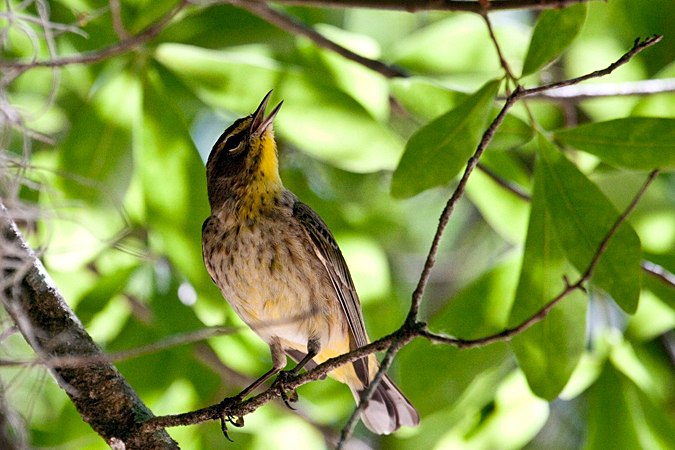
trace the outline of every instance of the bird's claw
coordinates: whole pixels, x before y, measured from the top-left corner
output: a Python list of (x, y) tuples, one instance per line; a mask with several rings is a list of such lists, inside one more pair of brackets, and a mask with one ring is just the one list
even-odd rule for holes
[(233, 442), (235, 442), (229, 437), (228, 430), (226, 424), (227, 421), (229, 421), (229, 418), (222, 414), (221, 419), (221, 430), (224, 436), (228, 441)]
[(296, 403), (299, 398), (296, 390), (294, 389), (287, 393), (286, 384), (290, 381), (296, 377), (296, 375), (290, 372), (286, 371), (281, 371), (278, 376), (276, 383), (278, 383), (281, 391), (281, 397), (285, 405), (290, 409), (295, 410), (288, 402)]
[(227, 412), (227, 406), (240, 402), (242, 399), (238, 396), (226, 398), (222, 401), (220, 405), (223, 409), (220, 416), (221, 422), (221, 430), (226, 439), (233, 442), (228, 433), (227, 422), (228, 422), (235, 427), (240, 428), (244, 426), (244, 418), (241, 416), (233, 416)]

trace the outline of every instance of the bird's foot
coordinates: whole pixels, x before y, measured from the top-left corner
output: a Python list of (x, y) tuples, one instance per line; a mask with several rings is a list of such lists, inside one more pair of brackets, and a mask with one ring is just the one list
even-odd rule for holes
[(244, 426), (244, 421), (243, 417), (231, 415), (229, 412), (229, 407), (242, 401), (246, 397), (239, 394), (239, 395), (223, 399), (219, 405), (221, 411), (220, 415), (221, 425), (221, 430), (226, 439), (233, 443), (233, 440), (229, 437), (227, 425), (228, 422), (235, 427), (239, 428)]
[(281, 393), (281, 397), (287, 407), (292, 410), (296, 410), (289, 404), (298, 402), (298, 396), (297, 392), (294, 388), (289, 392), (287, 392), (286, 384), (295, 379), (298, 375), (292, 372), (294, 371), (283, 371), (279, 373), (275, 382), (279, 386)]

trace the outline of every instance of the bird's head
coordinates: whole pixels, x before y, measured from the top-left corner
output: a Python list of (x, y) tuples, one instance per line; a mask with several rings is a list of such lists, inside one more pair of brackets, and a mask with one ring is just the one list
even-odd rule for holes
[(216, 142), (211, 151), (206, 165), (209, 199), (212, 205), (229, 197), (237, 195), (241, 196), (245, 195), (250, 191), (255, 191), (265, 187), (270, 188), (281, 184), (278, 172), (278, 164), (277, 153), (272, 124), (282, 104), (281, 102), (265, 118), (265, 110), (272, 92), (271, 90), (264, 98), (255, 112), (245, 117), (238, 119), (226, 129)]

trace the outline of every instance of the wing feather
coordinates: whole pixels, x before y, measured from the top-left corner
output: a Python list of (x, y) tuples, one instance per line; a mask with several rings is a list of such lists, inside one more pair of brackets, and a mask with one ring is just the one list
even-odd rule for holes
[[(293, 208), (293, 214), (300, 224), (311, 242), (317, 256), (326, 269), (330, 278), (349, 325), (350, 337), (355, 348), (361, 347), (369, 343), (361, 310), (360, 302), (349, 271), (343, 256), (334, 238), (326, 225), (317, 213), (303, 202), (296, 201)], [(354, 362), (354, 368), (360, 380), (367, 386), (369, 382), (368, 359), (364, 358)]]

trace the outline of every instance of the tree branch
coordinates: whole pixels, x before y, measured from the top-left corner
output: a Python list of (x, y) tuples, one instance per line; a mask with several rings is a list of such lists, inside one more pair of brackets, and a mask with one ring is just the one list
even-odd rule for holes
[[(480, 13), (485, 11), (510, 10), (532, 10), (559, 9), (576, 4), (589, 2), (591, 0), (496, 0), (484, 2), (457, 0), (276, 0), (276, 3), (301, 6), (336, 8), (368, 8), (384, 10), (395, 10), (413, 12), (437, 10), (442, 11), (451, 11)], [(486, 8), (482, 7), (484, 4), (490, 5)]]
[(437, 229), (418, 284), (412, 296), (412, 301), (410, 311), (406, 320), (409, 323), (414, 323), (417, 319), (419, 307), (431, 270), (434, 266), (440, 240), (456, 204), (463, 195), (469, 177), (488, 144), (510, 108), (521, 98), (562, 87), (576, 84), (589, 79), (605, 76), (629, 61), (636, 54), (646, 48), (659, 42), (663, 36), (656, 36), (645, 39), (644, 41), (636, 40), (632, 49), (605, 69), (595, 71), (589, 74), (576, 78), (534, 88), (528, 89), (518, 86), (511, 95), (507, 97), (505, 104), (499, 114), (485, 132), (474, 155), (469, 160), (464, 173), (441, 215)]
[(208, 339), (212, 337), (233, 334), (240, 330), (234, 327), (212, 327), (197, 330), (192, 332), (173, 335), (160, 340), (156, 342), (131, 349), (108, 354), (102, 354), (90, 355), (86, 357), (79, 355), (68, 355), (53, 357), (47, 359), (41, 358), (30, 360), (0, 360), (0, 366), (28, 366), (43, 365), (48, 368), (61, 367), (67, 367), (72, 368), (89, 366), (94, 363), (117, 362), (135, 358), (140, 356), (183, 345), (199, 342)]
[(534, 99), (569, 101), (577, 102), (589, 99), (606, 97), (629, 96), (642, 96), (675, 92), (675, 78), (667, 78), (663, 79), (655, 79), (615, 83), (571, 86), (552, 91), (530, 96)]
[(643, 271), (656, 278), (660, 280), (671, 288), (675, 288), (675, 275), (667, 270), (661, 266), (649, 261), (643, 261), (641, 266)]
[(471, 340), (458, 339), (437, 334), (428, 331), (424, 331), (422, 336), (434, 342), (455, 345), (461, 349), (480, 347), (499, 341), (507, 341), (516, 335), (521, 333), (536, 323), (544, 319), (553, 307), (572, 292), (576, 290), (585, 290), (583, 286), (592, 276), (611, 239), (616, 233), (621, 225), (636, 206), (651, 183), (659, 175), (659, 170), (654, 170), (650, 174), (645, 182), (633, 199), (631, 203), (615, 222), (599, 246), (587, 269), (581, 277), (573, 284), (568, 283), (564, 290), (535, 314), (514, 328), (508, 329), (496, 334), (482, 338)]
[(102, 358), (95, 363), (78, 367), (52, 366), (50, 371), (67, 394), (84, 420), (111, 446), (124, 444), (126, 449), (178, 449), (177, 445), (164, 430), (153, 433), (135, 433), (136, 424), (154, 416), (140, 399), (111, 362), (105, 360), (102, 350), (95, 344), (73, 312), (60, 295), (40, 261), (31, 250), (4, 207), (0, 207), (1, 221), (0, 270), (2, 274), (2, 291), (0, 295), (2, 302), (23, 335), (39, 357), (44, 359), (57, 358), (66, 355), (85, 358)]
[(332, 51), (342, 56), (347, 59), (354, 61), (388, 78), (407, 77), (408, 75), (400, 69), (386, 64), (380, 61), (364, 57), (326, 38), (315, 30), (289, 15), (283, 13), (274, 9), (264, 2), (260, 2), (248, 0), (230, 0), (229, 3), (247, 10), (268, 22), (292, 34), (306, 37), (312, 41), (318, 46)]

